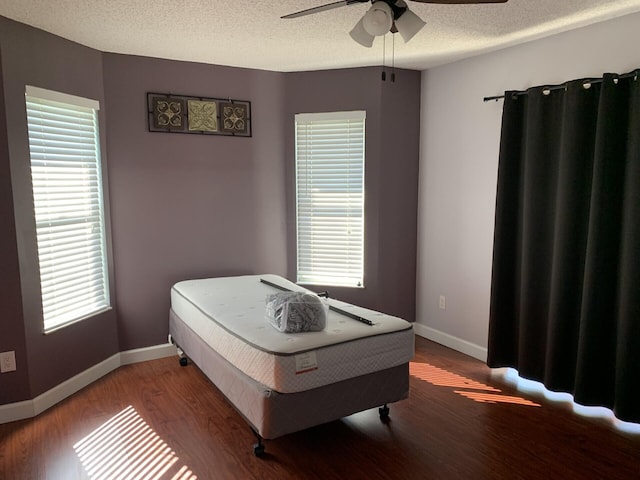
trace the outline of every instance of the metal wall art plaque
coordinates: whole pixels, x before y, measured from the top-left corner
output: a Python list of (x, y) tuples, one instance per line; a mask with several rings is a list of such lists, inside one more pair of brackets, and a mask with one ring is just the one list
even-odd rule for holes
[(147, 108), (148, 130), (152, 132), (237, 136), (248, 137), (252, 136), (251, 121), (251, 105), (249, 101), (180, 95), (157, 93), (147, 93)]

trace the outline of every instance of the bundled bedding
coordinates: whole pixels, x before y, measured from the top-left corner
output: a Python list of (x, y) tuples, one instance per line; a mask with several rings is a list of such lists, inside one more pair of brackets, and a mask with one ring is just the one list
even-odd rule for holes
[(326, 315), (328, 308), (317, 295), (307, 292), (285, 291), (269, 295), (266, 297), (266, 316), (269, 321), (278, 331), (288, 333), (294, 333), (325, 330), (326, 322)]

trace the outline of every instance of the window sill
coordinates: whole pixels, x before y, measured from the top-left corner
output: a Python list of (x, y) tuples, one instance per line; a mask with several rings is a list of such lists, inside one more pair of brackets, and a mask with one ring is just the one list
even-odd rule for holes
[(95, 311), (91, 313), (73, 320), (53, 326), (49, 328), (45, 328), (43, 332), (44, 335), (48, 335), (55, 332), (88, 319), (112, 310), (112, 306), (108, 306)]

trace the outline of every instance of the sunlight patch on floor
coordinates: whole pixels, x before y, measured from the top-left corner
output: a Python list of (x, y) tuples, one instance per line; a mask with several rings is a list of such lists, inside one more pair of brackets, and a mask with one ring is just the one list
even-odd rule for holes
[(453, 391), (456, 393), (478, 402), (485, 403), (509, 403), (528, 406), (540, 406), (540, 405), (521, 397), (498, 394), (490, 394), (479, 392)]
[(410, 362), (410, 375), (437, 386), (468, 389), (474, 391), (458, 390), (454, 390), (455, 393), (480, 403), (505, 403), (536, 407), (540, 407), (539, 404), (523, 398), (515, 396), (510, 396), (502, 394), (500, 389), (481, 383), (426, 363)]
[(416, 377), (438, 386), (445, 386), (459, 388), (467, 388), (477, 390), (500, 392), (498, 389), (453, 373), (443, 369), (424, 363), (410, 362), (410, 374)]
[(178, 456), (140, 416), (133, 407), (129, 406), (73, 446), (91, 480), (114, 479), (141, 480), (198, 480), (187, 466), (178, 467)]

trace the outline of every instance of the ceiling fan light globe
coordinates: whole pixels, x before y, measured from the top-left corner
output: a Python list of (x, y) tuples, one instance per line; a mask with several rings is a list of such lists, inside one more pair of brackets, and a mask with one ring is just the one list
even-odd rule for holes
[(376, 36), (387, 34), (393, 25), (393, 13), (390, 7), (387, 3), (380, 1), (373, 3), (371, 8), (367, 11), (362, 20), (364, 29), (371, 35)]
[(404, 41), (406, 43), (418, 33), (426, 24), (423, 20), (410, 10), (406, 10), (399, 18), (394, 21), (397, 29)]

